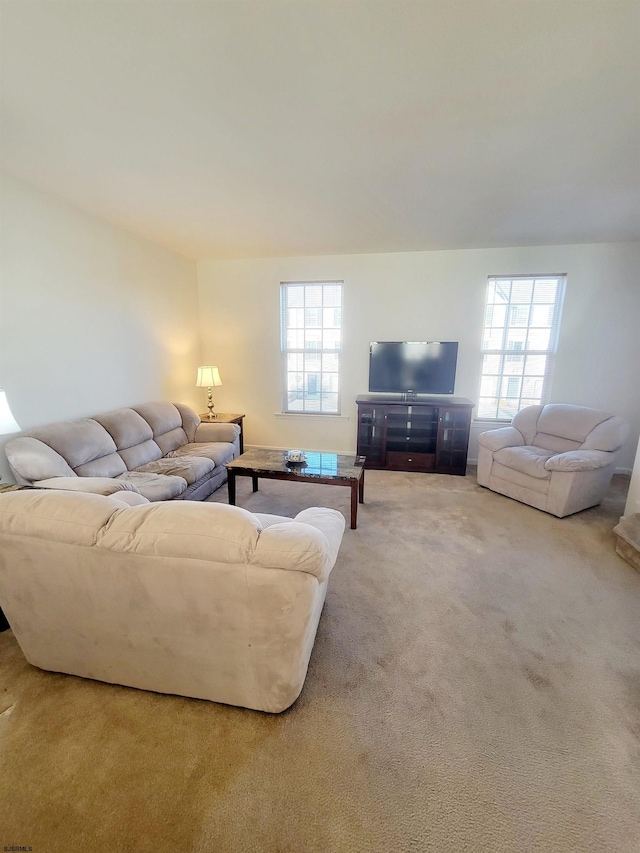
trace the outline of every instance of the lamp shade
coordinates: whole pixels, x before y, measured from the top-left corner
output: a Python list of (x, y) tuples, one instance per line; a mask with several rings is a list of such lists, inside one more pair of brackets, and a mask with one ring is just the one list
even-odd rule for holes
[(8, 403), (5, 391), (0, 389), (0, 434), (9, 434), (22, 431), (20, 427), (13, 416)]
[(207, 387), (220, 386), (223, 384), (217, 366), (200, 366), (198, 369), (196, 387)]

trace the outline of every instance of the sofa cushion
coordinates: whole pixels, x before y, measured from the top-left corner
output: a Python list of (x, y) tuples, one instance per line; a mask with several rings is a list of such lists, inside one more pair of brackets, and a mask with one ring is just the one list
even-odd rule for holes
[(550, 473), (545, 467), (546, 461), (555, 453), (535, 446), (523, 446), (521, 447), (507, 447), (494, 453), (494, 459), (506, 467), (512, 468), (537, 479), (546, 479), (550, 477)]
[(114, 499), (100, 495), (67, 491), (58, 491), (53, 496), (51, 491), (43, 490), (26, 490), (11, 494), (11, 500), (0, 499), (0, 531), (12, 534), (33, 537), (70, 544), (90, 546), (97, 542), (99, 532), (114, 515), (115, 511), (123, 508), (123, 503), (116, 503)]
[(182, 417), (179, 410), (172, 403), (158, 402), (153, 402), (134, 407), (135, 411), (148, 422), (153, 432), (154, 439), (161, 449), (163, 456), (187, 443), (188, 439), (182, 423)]
[(183, 477), (163, 475), (147, 472), (137, 472), (125, 472), (115, 478), (133, 484), (144, 497), (151, 501), (160, 501), (171, 500), (184, 492), (187, 487), (187, 482)]
[(223, 504), (212, 504), (185, 501), (172, 503), (152, 504), (115, 517), (99, 538), (98, 545), (115, 551), (165, 557), (189, 558), (216, 562), (246, 564), (255, 549), (261, 527), (257, 518), (251, 512)]
[(231, 461), (234, 457), (235, 448), (233, 444), (225, 442), (216, 442), (212, 443), (189, 443), (167, 454), (167, 458), (179, 458), (204, 457), (214, 462), (216, 466), (221, 466)]
[(175, 406), (181, 416), (182, 422), (182, 427), (185, 431), (188, 442), (194, 442), (196, 431), (201, 423), (200, 417), (194, 410), (187, 406), (176, 402)]
[(126, 471), (126, 465), (117, 452), (99, 457), (74, 468), (75, 473), (80, 477), (102, 477), (113, 478)]
[(52, 424), (31, 430), (28, 435), (37, 438), (51, 447), (64, 458), (73, 469), (80, 467), (94, 460), (115, 454), (116, 446), (108, 432), (96, 421), (90, 417), (76, 420), (66, 421)]
[(139, 467), (136, 471), (158, 474), (182, 477), (190, 485), (204, 478), (214, 470), (215, 465), (212, 460), (204, 457), (194, 457), (168, 458), (163, 458)]
[(125, 470), (134, 470), (147, 463), (161, 458), (163, 454), (159, 446), (153, 439), (153, 430), (147, 421), (132, 408), (123, 408), (94, 417), (109, 433), (114, 441), (119, 455), (125, 464)]
[(64, 458), (52, 448), (45, 443), (35, 438), (27, 436), (22, 436), (10, 441), (4, 448), (10, 465), (15, 474), (24, 481), (28, 483), (52, 477), (66, 477), (77, 476)]
[(118, 450), (122, 450), (153, 438), (153, 431), (148, 422), (133, 409), (129, 408), (124, 408), (111, 411), (94, 417), (110, 434)]

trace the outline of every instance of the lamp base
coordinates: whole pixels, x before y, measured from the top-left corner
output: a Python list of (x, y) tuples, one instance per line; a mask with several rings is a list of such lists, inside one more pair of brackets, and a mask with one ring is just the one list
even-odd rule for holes
[(218, 416), (214, 412), (214, 405), (212, 399), (212, 390), (210, 386), (208, 389), (208, 401), (207, 406), (209, 411), (208, 418), (210, 420), (214, 420)]

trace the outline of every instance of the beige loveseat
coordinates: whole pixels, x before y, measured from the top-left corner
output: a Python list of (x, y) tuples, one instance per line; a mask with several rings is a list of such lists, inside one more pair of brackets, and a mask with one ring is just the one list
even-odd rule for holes
[(132, 504), (170, 499), (203, 500), (227, 480), (225, 464), (239, 455), (239, 426), (235, 424), (201, 422), (200, 417), (186, 405), (163, 402), (154, 402), (134, 407), (115, 410), (89, 418), (67, 421), (39, 427), (8, 442), (4, 449), (18, 484), (36, 487), (91, 492), (105, 495), (126, 491), (122, 498)]
[(255, 514), (226, 504), (171, 501), (129, 507), (116, 495), (108, 497), (82, 493), (24, 490), (0, 495), (0, 604), (28, 661), (40, 668), (163, 693), (176, 694), (278, 713), (293, 703), (302, 689), (330, 574), (336, 560), (345, 525), (342, 514), (332, 509), (308, 508), (293, 518)]
[(603, 498), (615, 468), (615, 451), (621, 447), (628, 433), (628, 426), (622, 419), (598, 410), (569, 404), (550, 404), (525, 407), (514, 417), (511, 426), (485, 432), (478, 437), (479, 446), (477, 478), (480, 485), (557, 516), (562, 517), (599, 504)]

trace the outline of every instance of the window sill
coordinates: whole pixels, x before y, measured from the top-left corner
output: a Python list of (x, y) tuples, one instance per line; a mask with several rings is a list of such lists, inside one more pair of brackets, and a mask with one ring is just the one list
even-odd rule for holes
[(322, 413), (307, 413), (301, 412), (297, 413), (289, 412), (278, 412), (274, 414), (274, 417), (282, 419), (291, 419), (318, 420), (326, 422), (327, 420), (331, 420), (343, 422), (349, 421), (350, 417), (345, 415)]

